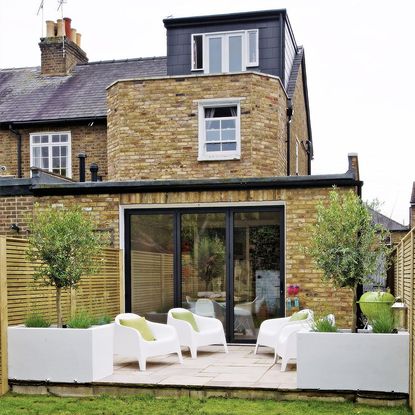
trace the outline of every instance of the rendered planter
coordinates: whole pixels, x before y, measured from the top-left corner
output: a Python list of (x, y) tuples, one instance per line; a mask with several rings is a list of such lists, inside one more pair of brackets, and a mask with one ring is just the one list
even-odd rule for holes
[(96, 381), (113, 373), (113, 324), (94, 326), (88, 329), (54, 328), (27, 328), (23, 326), (8, 327), (8, 375), (10, 379), (58, 382), (82, 383)]
[(297, 337), (297, 387), (303, 389), (342, 390), (355, 390), (408, 393), (409, 381), (409, 333), (405, 332), (394, 334), (359, 333), (341, 332), (333, 333), (311, 332), (298, 332)]

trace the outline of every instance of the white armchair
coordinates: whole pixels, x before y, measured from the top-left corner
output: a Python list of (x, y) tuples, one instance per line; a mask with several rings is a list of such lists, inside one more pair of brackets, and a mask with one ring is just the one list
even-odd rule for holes
[(146, 371), (146, 361), (148, 357), (177, 353), (179, 362), (183, 362), (179, 341), (176, 332), (173, 327), (163, 324), (146, 321), (151, 330), (156, 340), (152, 341), (146, 341), (136, 329), (124, 326), (120, 324), (120, 320), (139, 318), (138, 314), (128, 313), (118, 315), (115, 319), (114, 342), (114, 353), (124, 356), (133, 357), (138, 360), (140, 371)]
[(256, 354), (259, 346), (267, 346), (274, 349), (274, 364), (277, 360), (278, 355), (277, 352), (277, 342), (283, 328), (291, 325), (296, 326), (300, 325), (302, 327), (309, 327), (313, 319), (313, 313), (310, 309), (305, 309), (300, 311), (307, 313), (307, 318), (303, 320), (293, 320), (289, 317), (281, 318), (270, 319), (263, 321), (260, 327), (256, 344), (254, 354)]
[(193, 313), (199, 332), (195, 331), (189, 322), (174, 318), (172, 314), (174, 312), (188, 312), (190, 311), (182, 308), (173, 308), (168, 313), (167, 324), (175, 328), (179, 338), (180, 345), (189, 347), (193, 359), (197, 358), (197, 349), (201, 346), (216, 344), (223, 344), (225, 352), (228, 353), (228, 350), (222, 323), (218, 319), (209, 317), (200, 316)]
[[(309, 322), (305, 322), (305, 320), (300, 320), (296, 322), (298, 324), (289, 324), (282, 328), (281, 332), (278, 338), (276, 348), (276, 352), (277, 358), (281, 356), (281, 371), (285, 371), (287, 364), (291, 361), (296, 361), (297, 357), (297, 333), (300, 331), (310, 331), (312, 328), (312, 324)], [(330, 314), (325, 317), (333, 326), (335, 323), (335, 316), (332, 314)]]

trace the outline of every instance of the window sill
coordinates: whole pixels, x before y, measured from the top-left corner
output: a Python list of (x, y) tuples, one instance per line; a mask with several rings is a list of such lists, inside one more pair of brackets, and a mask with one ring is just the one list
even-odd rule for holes
[(234, 160), (239, 161), (240, 159), (240, 155), (236, 155), (235, 154), (231, 155), (225, 155), (205, 156), (199, 156), (197, 160), (200, 161), (229, 161)]

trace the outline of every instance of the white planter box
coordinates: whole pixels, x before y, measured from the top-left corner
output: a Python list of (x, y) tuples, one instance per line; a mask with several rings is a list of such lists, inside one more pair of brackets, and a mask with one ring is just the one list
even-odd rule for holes
[(408, 393), (409, 383), (409, 333), (403, 332), (396, 334), (350, 333), (298, 332), (297, 337), (297, 387), (303, 389), (344, 390), (355, 390)]
[(113, 324), (95, 326), (88, 329), (54, 328), (27, 328), (23, 326), (8, 327), (8, 373), (9, 379), (46, 381), (55, 382), (76, 382), (80, 383), (91, 382), (113, 374)]

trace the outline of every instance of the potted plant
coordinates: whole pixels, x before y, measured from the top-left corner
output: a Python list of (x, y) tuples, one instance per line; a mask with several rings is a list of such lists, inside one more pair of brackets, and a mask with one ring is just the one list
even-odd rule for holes
[(61, 294), (63, 290), (76, 288), (82, 276), (97, 270), (96, 258), (102, 245), (99, 235), (94, 230), (94, 224), (80, 208), (74, 207), (66, 210), (50, 208), (37, 211), (30, 225), (28, 257), (38, 264), (33, 278), (46, 285), (55, 287), (56, 293), (56, 307), (57, 325), (49, 328), (42, 319), (35, 316), (30, 319), (33, 324), (8, 328), (8, 366), (10, 378), (26, 380), (45, 380), (61, 382), (88, 382), (102, 378), (111, 374), (113, 370), (113, 324), (94, 326), (94, 321), (83, 312), (75, 314), (67, 324), (69, 328), (62, 328)]
[(389, 250), (385, 243), (386, 231), (380, 226), (373, 224), (372, 217), (367, 207), (354, 192), (340, 193), (335, 189), (330, 193), (328, 205), (320, 204), (317, 208), (317, 220), (311, 231), (311, 244), (308, 251), (318, 267), (323, 271), (323, 278), (338, 287), (350, 289), (352, 298), (352, 322), (350, 331), (324, 332), (313, 331), (298, 333), (297, 384), (299, 388), (337, 390), (363, 390), (407, 393), (409, 381), (409, 333), (392, 334), (388, 333), (357, 333), (357, 286), (363, 284), (377, 268), (380, 260), (387, 261)]

